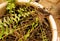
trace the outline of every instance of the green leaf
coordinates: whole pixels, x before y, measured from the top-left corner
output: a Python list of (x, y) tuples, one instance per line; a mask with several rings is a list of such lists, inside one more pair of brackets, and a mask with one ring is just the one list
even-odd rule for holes
[(4, 34), (0, 33), (0, 39), (2, 39), (2, 35)]
[(11, 28), (9, 33), (12, 34), (14, 30), (12, 29)]
[(30, 31), (29, 29), (26, 35), (24, 35), (24, 40), (26, 40), (30, 35)]
[(37, 23), (39, 19), (37, 18), (39, 17), (36, 17), (36, 21)]
[(5, 33), (7, 36), (9, 32), (9, 28), (7, 27), (6, 26), (6, 31)]
[(0, 33), (0, 39), (4, 38), (2, 37), (4, 33), (4, 29), (3, 25), (0, 25), (1, 30)]
[(29, 1), (32, 2), (32, 0)]
[(35, 24), (35, 23), (33, 21), (32, 26), (33, 28)]
[(13, 3), (11, 2), (15, 2), (15, 0), (7, 0), (7, 1)]
[(9, 13), (14, 13), (14, 10), (12, 9), (15, 9), (15, 5), (14, 1), (16, 0), (7, 0), (8, 2), (7, 8), (6, 8)]

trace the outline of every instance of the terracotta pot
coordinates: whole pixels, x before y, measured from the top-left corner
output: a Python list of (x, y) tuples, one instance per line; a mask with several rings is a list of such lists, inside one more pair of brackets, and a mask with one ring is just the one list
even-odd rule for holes
[[(52, 41), (57, 41), (57, 28), (56, 24), (52, 15), (49, 15), (49, 20), (52, 30)], [(43, 9), (44, 8), (41, 4), (34, 2), (30, 2), (27, 0), (16, 0), (16, 4), (24, 4), (29, 2), (30, 4), (36, 8), (38, 7), (44, 11), (48, 13), (48, 11)], [(0, 15), (4, 12), (1, 8), (2, 8), (6, 7), (7, 3), (7, 2), (0, 4)], [(4, 10), (5, 10), (5, 9), (4, 8)], [(2, 13), (2, 11), (3, 11), (3, 12)]]

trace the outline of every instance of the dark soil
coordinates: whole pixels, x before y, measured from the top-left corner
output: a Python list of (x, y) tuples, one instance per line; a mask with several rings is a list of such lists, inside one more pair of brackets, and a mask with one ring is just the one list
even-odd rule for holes
[[(29, 15), (25, 17), (24, 16), (18, 17), (22, 20), (20, 21), (18, 21), (18, 25), (16, 29), (13, 28), (12, 24), (9, 25), (11, 25), (11, 29), (15, 29), (14, 30), (12, 34), (9, 34), (5, 36), (4, 37), (1, 41), (52, 41), (52, 32), (50, 24), (48, 20), (48, 17), (46, 16), (41, 12), (36, 12), (38, 11), (34, 9), (34, 12), (30, 13)], [(33, 10), (33, 7), (31, 6), (27, 8), (27, 12), (28, 10), (29, 12)], [(17, 15), (16, 16), (20, 15), (19, 14), (19, 12), (15, 11), (15, 12)], [(14, 9), (19, 10), (17, 9), (22, 8), (17, 6), (18, 7)], [(15, 21), (13, 21), (14, 23), (14, 25), (16, 25)], [(23, 11), (24, 13), (25, 13), (25, 11)], [(10, 14), (9, 17), (11, 17)], [(26, 14), (23, 14), (23, 16), (24, 15)], [(7, 16), (2, 16), (5, 17)], [(43, 12), (45, 12), (44, 10)], [(15, 18), (14, 16), (13, 18)], [(1, 17), (1, 19), (2, 19), (2, 18)], [(10, 27), (9, 28), (10, 30)]]

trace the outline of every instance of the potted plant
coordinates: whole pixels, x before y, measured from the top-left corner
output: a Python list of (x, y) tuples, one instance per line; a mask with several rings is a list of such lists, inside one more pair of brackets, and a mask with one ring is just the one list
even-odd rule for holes
[[(0, 20), (0, 41), (57, 41), (57, 29), (56, 24), (54, 20), (52, 15), (50, 15), (50, 13), (45, 9), (44, 8), (41, 4), (34, 2), (32, 2), (28, 0), (8, 0), (8, 2), (6, 2), (0, 5), (1, 9), (0, 7), (1, 12), (0, 10), (1, 13), (0, 14), (2, 14), (4, 15), (1, 15)], [(2, 13), (2, 9), (4, 7), (6, 8), (4, 9), (3, 10), (4, 10)]]

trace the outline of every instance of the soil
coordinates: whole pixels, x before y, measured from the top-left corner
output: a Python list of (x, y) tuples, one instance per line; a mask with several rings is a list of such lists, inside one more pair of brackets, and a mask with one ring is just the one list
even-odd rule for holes
[[(25, 11), (23, 11), (24, 13), (21, 14), (25, 15), (25, 16), (18, 17), (21, 19), (21, 21), (18, 21), (18, 25), (16, 29), (15, 30), (13, 25), (16, 25), (16, 21), (14, 20), (12, 23), (14, 22), (14, 24), (10, 24), (11, 27), (9, 27), (9, 30), (10, 30), (10, 28), (12, 29), (14, 29), (13, 33), (6, 35), (2, 37), (5, 37), (1, 41), (52, 41), (52, 31), (50, 26), (50, 24), (48, 20), (48, 16), (49, 16), (49, 14), (47, 14), (45, 15), (45, 13), (44, 14), (42, 12), (45, 12), (46, 11), (38, 12), (35, 9), (33, 10), (33, 7), (31, 6), (29, 7), (28, 8), (27, 11), (30, 11), (31, 13), (29, 15), (26, 15), (24, 14), (25, 13)], [(19, 15), (19, 12), (16, 12), (21, 6), (19, 7), (17, 6), (18, 8), (15, 8), (16, 10), (15, 12), (17, 15), (14, 16), (18, 16)], [(7, 16), (6, 15), (4, 16), (1, 19)], [(8, 16), (11, 17), (11, 15)], [(13, 16), (13, 18), (16, 18)], [(31, 11), (33, 11), (32, 13)], [(17, 18), (16, 20), (18, 20)], [(39, 8), (37, 9), (38, 10)], [(6, 18), (7, 21), (7, 18)], [(2, 21), (5, 22), (3, 21), (4, 19)], [(42, 10), (42, 9), (40, 8)], [(28, 9), (30, 9), (28, 10)], [(27, 16), (25, 17), (25, 16)], [(23, 6), (24, 7), (24, 6)], [(31, 8), (32, 8), (32, 9)], [(47, 13), (47, 12), (46, 12)], [(27, 13), (28, 14), (28, 13)]]

